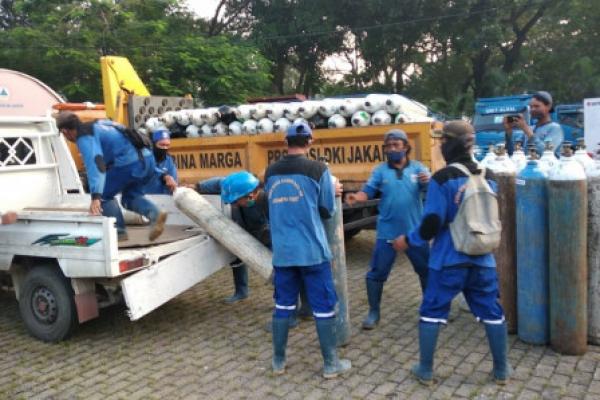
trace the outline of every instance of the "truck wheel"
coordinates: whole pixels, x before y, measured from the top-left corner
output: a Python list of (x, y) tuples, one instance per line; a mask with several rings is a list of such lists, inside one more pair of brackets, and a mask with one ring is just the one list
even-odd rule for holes
[(19, 297), (19, 305), (20, 313), (27, 329), (31, 335), (43, 341), (50, 342), (56, 342), (66, 339), (77, 325), (76, 310), (73, 297), (73, 291), (68, 280), (64, 276), (58, 267), (46, 266), (41, 266), (33, 269), (26, 275)]

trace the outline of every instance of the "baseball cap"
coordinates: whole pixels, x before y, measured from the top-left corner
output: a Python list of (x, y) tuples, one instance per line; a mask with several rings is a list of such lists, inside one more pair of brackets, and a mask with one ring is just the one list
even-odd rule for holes
[(552, 105), (553, 103), (553, 99), (550, 93), (546, 91), (539, 91), (533, 94), (533, 98), (534, 98), (542, 102), (547, 105)]
[(152, 133), (152, 139), (154, 143), (164, 139), (170, 139), (170, 133), (168, 130), (164, 129), (158, 129)]
[(385, 133), (384, 138), (384, 143), (388, 141), (389, 140), (402, 140), (406, 142), (408, 141), (408, 139), (407, 134), (403, 131), (399, 129), (393, 129)]
[(304, 123), (297, 123), (299, 124), (294, 124), (288, 127), (287, 131), (286, 132), (286, 137), (301, 136), (312, 136), (312, 131), (308, 124)]
[(442, 134), (447, 137), (452, 138), (461, 138), (470, 135), (474, 134), (474, 130), (473, 126), (469, 123), (461, 120), (450, 121), (445, 123), (443, 127)]

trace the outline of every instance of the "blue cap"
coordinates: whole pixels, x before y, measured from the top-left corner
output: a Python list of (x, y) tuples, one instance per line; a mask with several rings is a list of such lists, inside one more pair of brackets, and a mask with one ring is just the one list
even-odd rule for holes
[(399, 129), (393, 129), (385, 133), (384, 138), (384, 143), (388, 141), (389, 140), (402, 140), (406, 142), (408, 141), (408, 138), (405, 132)]
[(152, 135), (152, 139), (154, 143), (164, 139), (170, 139), (170, 133), (168, 130), (164, 129), (159, 129), (155, 131), (154, 131)]
[(312, 136), (312, 131), (308, 124), (304, 123), (297, 123), (299, 124), (294, 124), (288, 127), (287, 131), (286, 132), (286, 137), (301, 136)]

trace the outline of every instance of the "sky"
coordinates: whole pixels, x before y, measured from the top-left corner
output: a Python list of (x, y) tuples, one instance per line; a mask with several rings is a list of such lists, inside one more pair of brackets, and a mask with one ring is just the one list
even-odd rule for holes
[(186, 0), (186, 4), (188, 5), (191, 10), (195, 11), (198, 15), (203, 17), (208, 18), (213, 16), (219, 1), (220, 0)]

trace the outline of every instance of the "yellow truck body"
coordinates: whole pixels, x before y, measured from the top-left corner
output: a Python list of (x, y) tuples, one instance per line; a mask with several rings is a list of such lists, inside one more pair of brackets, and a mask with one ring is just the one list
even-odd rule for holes
[[(345, 192), (358, 191), (368, 178), (374, 167), (385, 160), (383, 145), (383, 135), (391, 129), (398, 128), (407, 132), (412, 150), (409, 158), (421, 161), (434, 172), (444, 165), (439, 148), (439, 131), (442, 125), (438, 122), (416, 122), (402, 124), (331, 129), (318, 129), (313, 132), (314, 141), (308, 155), (311, 159), (327, 161), (333, 174), (343, 182)], [(284, 134), (280, 133), (270, 134), (172, 139), (170, 152), (176, 163), (180, 182), (190, 184), (244, 169), (250, 171), (262, 180), (267, 167), (285, 154)], [(108, 56), (101, 58), (101, 67), (106, 117), (129, 126), (128, 104), (134, 96), (151, 96), (127, 58)], [(344, 207), (345, 230), (355, 233), (365, 227), (374, 226), (377, 200), (361, 205)], [(84, 170), (75, 146), (70, 146), (79, 170)]]
[[(402, 129), (407, 133), (412, 149), (410, 157), (422, 162), (434, 171), (442, 166), (435, 126), (428, 122), (393, 125), (342, 128), (334, 129), (319, 129), (314, 131), (314, 142), (308, 154), (309, 158), (326, 161), (334, 175), (344, 183), (345, 191), (357, 191), (367, 179), (375, 166), (384, 161), (383, 139), (384, 133), (394, 128)], [(186, 138), (172, 140), (170, 152), (175, 159), (180, 180), (185, 183), (193, 183), (216, 176), (224, 176), (234, 171), (245, 169), (263, 179), (266, 167), (281, 157), (285, 153), (284, 136), (281, 132), (251, 136), (237, 136)]]

